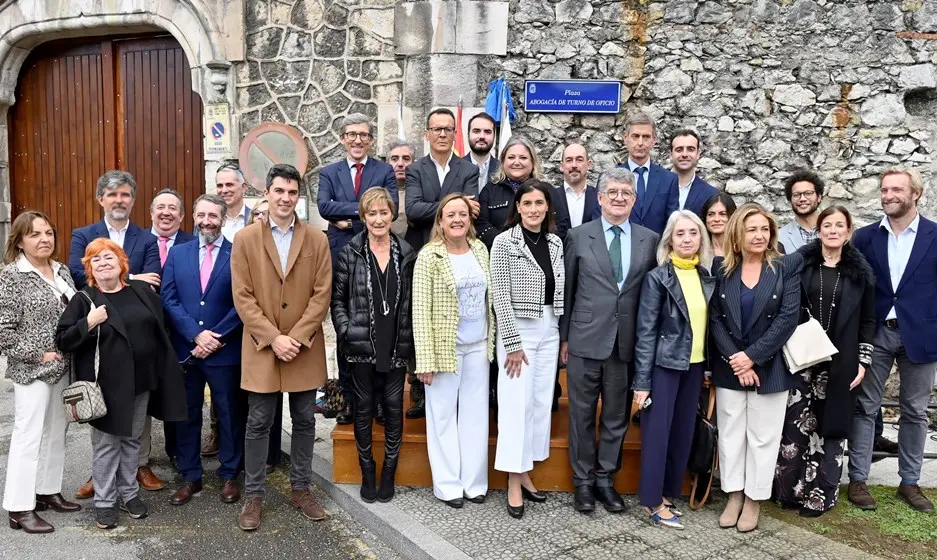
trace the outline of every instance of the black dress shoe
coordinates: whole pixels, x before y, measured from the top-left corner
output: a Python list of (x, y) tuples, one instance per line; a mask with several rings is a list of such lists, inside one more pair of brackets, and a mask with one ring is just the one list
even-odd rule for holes
[(510, 503), (507, 503), (507, 510), (509, 514), (512, 518), (519, 519), (523, 517), (525, 509), (525, 507), (523, 503), (519, 506), (516, 507), (511, 505)]
[(49, 495), (36, 495), (36, 511), (43, 511), (49, 508), (57, 512), (65, 513), (78, 511), (82, 509), (81, 505), (65, 500), (61, 493)]
[(407, 410), (405, 414), (406, 418), (411, 419), (419, 419), (425, 417), (425, 401), (421, 399), (414, 404), (414, 406)]
[(617, 513), (625, 511), (626, 507), (620, 495), (611, 487), (602, 487), (596, 486), (594, 492), (596, 499), (602, 503), (606, 510), (611, 513)]
[(466, 499), (473, 503), (478, 504), (482, 504), (485, 502), (486, 498), (486, 494), (482, 494), (474, 497), (468, 497), (466, 494), (465, 499)]
[(592, 512), (595, 508), (595, 498), (594, 498), (592, 486), (588, 485), (580, 485), (575, 487), (574, 505), (575, 509), (580, 512)]
[(537, 491), (531, 491), (521, 485), (523, 499), (533, 502), (538, 503), (543, 503), (547, 501), (547, 497), (544, 493)]
[(350, 402), (346, 402), (344, 408), (337, 414), (336, 419), (337, 424), (344, 425), (348, 425), (352, 424), (354, 420), (354, 416), (352, 406)]
[(462, 498), (457, 498), (450, 500), (443, 500), (444, 503), (450, 507), (457, 509), (463, 508), (464, 502)]

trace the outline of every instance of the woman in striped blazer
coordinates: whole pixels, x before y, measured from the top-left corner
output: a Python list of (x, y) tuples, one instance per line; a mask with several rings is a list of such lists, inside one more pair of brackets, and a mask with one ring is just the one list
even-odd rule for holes
[(505, 231), (494, 239), (491, 254), (491, 275), (497, 324), (498, 402), (498, 437), (494, 469), (509, 473), (507, 511), (513, 518), (521, 518), (524, 512), (524, 499), (544, 503), (546, 496), (538, 492), (528, 474), (533, 468), (534, 461), (543, 461), (549, 456), (550, 440), (551, 408), (559, 346), (558, 318), (563, 314), (563, 305), (565, 274), (562, 241), (554, 234), (553, 205), (550, 186), (534, 179), (521, 184), (514, 195)]

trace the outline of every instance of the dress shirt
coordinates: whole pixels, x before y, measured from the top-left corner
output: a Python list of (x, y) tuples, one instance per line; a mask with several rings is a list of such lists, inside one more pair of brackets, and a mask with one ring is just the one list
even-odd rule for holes
[(685, 208), (685, 204), (687, 199), (693, 183), (695, 180), (695, 174), (685, 186), (678, 183), (679, 209), (682, 210)]
[(235, 234), (246, 226), (247, 215), (249, 215), (249, 209), (245, 203), (241, 209), (240, 213), (233, 220), (225, 215), (222, 227), (222, 234), (228, 241), (233, 243), (233, 241)]
[(451, 168), (450, 164), (453, 156), (453, 155), (450, 151), (449, 157), (446, 162), (445, 166), (441, 166), (430, 153), (430, 157), (435, 166), (440, 186), (442, 188), (443, 183)]
[[(199, 234), (199, 266), (200, 268), (207, 254), (206, 241), (203, 235)], [(220, 238), (215, 240), (212, 249), (212, 264), (217, 263), (218, 256), (222, 239)], [(279, 253), (279, 246), (278, 251)]]
[[(178, 230), (170, 236), (167, 236), (167, 251), (173, 247)], [(158, 238), (164, 235), (157, 232), (156, 228), (151, 228), (151, 234)]]
[[(887, 252), (890, 277), (893, 292), (896, 292), (909, 260), (915, 240), (920, 221), (919, 213), (907, 228), (896, 236), (893, 232), (887, 216), (882, 219), (880, 227), (885, 228), (888, 233), (888, 239)], [(894, 305), (887, 314), (886, 320), (897, 318)]]
[[(620, 291), (627, 277), (630, 266), (631, 246), (631, 228), (630, 221), (626, 221), (618, 225), (622, 230), (620, 236), (622, 272), (623, 281), (617, 284)], [(606, 246), (609, 248), (614, 238), (613, 224), (608, 222), (603, 215), (601, 218), (602, 227), (605, 234)]]
[(285, 275), (292, 238), (296, 219), (294, 216), (289, 226), (285, 231), (281, 230), (272, 219), (269, 222), (272, 234), (281, 264), (281, 271)]
[(584, 215), (585, 197), (587, 187), (584, 186), (582, 192), (578, 194), (569, 183), (564, 182), (564, 190), (570, 217), (571, 227), (579, 227), (583, 222)]
[(50, 287), (56, 298), (60, 298), (63, 294), (69, 300), (73, 297), (76, 292), (59, 274), (59, 270), (63, 265), (55, 261), (49, 261), (53, 272), (54, 280), (50, 280), (37, 269), (33, 265), (24, 254), (21, 253), (15, 262), (18, 270), (23, 273), (32, 272), (36, 274)]
[(649, 159), (643, 164), (638, 164), (629, 158), (627, 163), (629, 168), (635, 176), (635, 183), (634, 187), (637, 194), (637, 183), (639, 176), (636, 170), (640, 167), (644, 167), (646, 170), (644, 174), (645, 188), (649, 186), (650, 182), (651, 164), (651, 160)]
[[(350, 158), (346, 158), (346, 162), (349, 166), (349, 170), (352, 182), (351, 184), (354, 185), (357, 172), (355, 165), (360, 162), (363, 166), (367, 165), (368, 158), (366, 157), (359, 162), (356, 162)], [(361, 188), (361, 193), (369, 186), (362, 183)], [(362, 166), (362, 174), (364, 169)], [(357, 214), (357, 209), (355, 213)]]
[(127, 223), (122, 229), (118, 230), (111, 225), (105, 217), (105, 223), (107, 227), (109, 237), (112, 241), (116, 243), (123, 249), (126, 233), (129, 227), (129, 220)]
[[(491, 155), (489, 153), (484, 162), (478, 162), (475, 158), (475, 154), (471, 153), (471, 160), (477, 167), (479, 171), (478, 184), (479, 196), (490, 178), (488, 177), (491, 159)], [(443, 184), (441, 180), (439, 184)]]

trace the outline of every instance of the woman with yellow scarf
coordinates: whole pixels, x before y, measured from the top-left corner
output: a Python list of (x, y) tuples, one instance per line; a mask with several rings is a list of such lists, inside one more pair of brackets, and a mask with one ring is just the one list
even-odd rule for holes
[(696, 411), (704, 376), (708, 303), (714, 291), (715, 281), (709, 270), (712, 259), (712, 252), (704, 224), (694, 212), (680, 210), (671, 215), (659, 243), (657, 253), (658, 267), (646, 274), (637, 320), (635, 359), (634, 399), (641, 410), (642, 444), (639, 498), (651, 520), (664, 527), (682, 529), (681, 514), (672, 500), (680, 496), (694, 433)]

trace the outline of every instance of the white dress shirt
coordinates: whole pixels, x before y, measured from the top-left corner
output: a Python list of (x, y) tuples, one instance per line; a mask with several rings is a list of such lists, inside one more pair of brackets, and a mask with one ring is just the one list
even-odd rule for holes
[[(174, 245), (178, 230), (168, 237), (167, 244), (167, 251), (173, 247)], [(155, 228), (151, 228), (151, 234), (158, 238), (162, 236), (162, 234), (158, 233)]]
[[(893, 292), (896, 292), (903, 276), (912, 251), (920, 221), (919, 213), (905, 230), (896, 236), (893, 232), (888, 217), (884, 217), (880, 226), (888, 231), (888, 241), (887, 250), (890, 278)], [(887, 314), (886, 320), (897, 318), (894, 305)]]
[(113, 227), (105, 217), (105, 223), (107, 227), (108, 233), (110, 240), (118, 244), (122, 248), (124, 247), (124, 243), (127, 231), (129, 227), (129, 220), (123, 228), (119, 230)]
[[(356, 162), (350, 158), (346, 157), (346, 161), (349, 167), (349, 170), (352, 182), (352, 185), (354, 185), (357, 172), (357, 170), (355, 167), (356, 163), (360, 163), (364, 166), (366, 166), (368, 160), (367, 156), (359, 162)], [(361, 186), (362, 192), (368, 186), (363, 184)], [(362, 174), (363, 172), (363, 166), (362, 168)]]
[(222, 235), (232, 244), (235, 234), (247, 225), (246, 221), (250, 211), (246, 204), (244, 204), (241, 209), (240, 213), (234, 219), (225, 216), (222, 228)]
[(636, 170), (640, 167), (647, 168), (644, 173), (645, 189), (650, 185), (651, 160), (649, 159), (643, 164), (639, 165), (629, 158), (627, 163), (629, 168), (635, 176), (635, 183), (634, 187), (636, 194), (638, 189), (637, 184), (639, 180), (639, 175)]
[(575, 190), (572, 186), (564, 181), (564, 190), (570, 217), (571, 227), (578, 227), (583, 223), (585, 198), (587, 187), (584, 187), (581, 193), (577, 194)]
[(475, 159), (475, 154), (471, 153), (471, 160), (477, 167), (479, 172), (478, 183), (478, 192), (480, 194), (487, 183), (489, 179), (489, 172), (491, 160), (491, 156), (489, 153), (483, 163)]
[[(203, 262), (207, 254), (207, 244), (203, 235), (199, 234), (199, 265), (200, 269)], [(222, 241), (222, 239), (218, 239), (213, 242), (214, 244), (212, 248), (212, 268), (216, 262)]]
[(22, 252), (15, 261), (17, 269), (21, 272), (32, 272), (36, 274), (50, 287), (56, 298), (60, 298), (63, 294), (69, 300), (74, 296), (76, 292), (59, 274), (59, 270), (63, 265), (55, 261), (49, 261), (53, 272), (54, 280), (50, 280), (37, 269), (33, 265)]
[(296, 218), (294, 216), (289, 226), (285, 231), (281, 230), (271, 218), (270, 222), (271, 232), (273, 237), (280, 261), (281, 266), (281, 270), (285, 276), (288, 259)]
[(435, 165), (440, 187), (442, 187), (443, 183), (451, 168), (450, 166), (453, 155), (454, 154), (450, 153), (445, 165), (446, 166), (441, 166), (431, 154), (430, 157), (434, 164)]
[(695, 174), (691, 179), (685, 186), (678, 183), (679, 209), (684, 210), (686, 202), (693, 183), (695, 180)]

